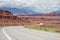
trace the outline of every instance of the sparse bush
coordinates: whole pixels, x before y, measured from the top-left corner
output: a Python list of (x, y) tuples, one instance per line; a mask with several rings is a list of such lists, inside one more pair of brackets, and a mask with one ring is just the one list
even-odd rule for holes
[(54, 31), (60, 33), (60, 30), (56, 30)]
[(25, 28), (36, 29), (37, 30), (41, 30), (51, 32), (55, 32), (60, 33), (60, 30), (53, 28), (44, 27), (43, 29), (43, 27), (39, 28), (33, 25), (27, 25), (29, 26), (25, 26)]
[(45, 27), (46, 28), (42, 28), (42, 30), (47, 31), (49, 31), (49, 28)]

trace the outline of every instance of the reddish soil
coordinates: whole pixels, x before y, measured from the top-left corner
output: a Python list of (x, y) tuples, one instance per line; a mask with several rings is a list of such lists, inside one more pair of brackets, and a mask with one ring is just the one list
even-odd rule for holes
[[(47, 27), (60, 29), (60, 17), (59, 19), (60, 16), (16, 16), (14, 15), (10, 12), (6, 10), (0, 10), (0, 26), (12, 26), (25, 25), (35, 25), (38, 27)], [(39, 24), (40, 23), (44, 23), (44, 25), (40, 26), (42, 25), (36, 25)]]

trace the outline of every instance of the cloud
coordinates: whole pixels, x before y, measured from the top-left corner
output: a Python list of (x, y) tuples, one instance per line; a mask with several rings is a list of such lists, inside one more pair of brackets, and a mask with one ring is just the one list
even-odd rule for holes
[(25, 7), (29, 7), (33, 10), (39, 12), (49, 12), (57, 10), (60, 8), (60, 0), (0, 0), (0, 7), (5, 7), (3, 6), (8, 7), (16, 8)]
[[(35, 9), (37, 11), (38, 10), (38, 11), (41, 11), (41, 12), (51, 12), (54, 11), (59, 8), (58, 7), (60, 8), (59, 6), (60, 6), (60, 5), (58, 5), (60, 1), (58, 3), (58, 0), (45, 0), (43, 1), (43, 0), (39, 3), (40, 4), (40, 6), (37, 5), (37, 8)], [(35, 7), (36, 7), (36, 6)], [(38, 8), (38, 9), (37, 8)], [(37, 10), (36, 9), (37, 9)]]

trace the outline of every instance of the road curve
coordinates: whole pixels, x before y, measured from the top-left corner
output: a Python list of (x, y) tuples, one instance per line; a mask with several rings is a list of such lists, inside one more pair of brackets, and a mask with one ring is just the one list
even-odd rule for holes
[(24, 28), (21, 26), (17, 26), (13, 27), (7, 27), (0, 29), (1, 35), (0, 33), (0, 37), (1, 39), (0, 40), (56, 40), (60, 40), (60, 34), (56, 33), (52, 33), (43, 31), (33, 30), (25, 28)]
[(7, 40), (12, 40), (10, 36), (9, 38), (9, 36), (6, 32), (4, 27), (3, 30), (2, 28), (4, 35), (9, 39)]

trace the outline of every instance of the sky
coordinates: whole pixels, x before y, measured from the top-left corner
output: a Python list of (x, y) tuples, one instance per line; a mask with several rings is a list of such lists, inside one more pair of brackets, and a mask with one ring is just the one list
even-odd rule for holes
[(20, 9), (22, 7), (28, 7), (34, 11), (39, 12), (47, 13), (48, 12), (52, 12), (58, 10), (60, 10), (60, 0), (0, 0), (0, 7), (7, 7)]

